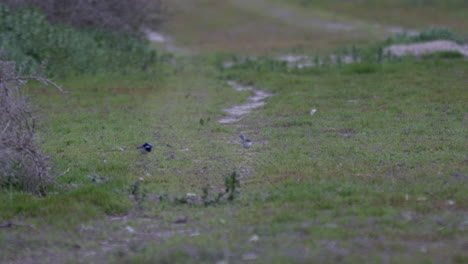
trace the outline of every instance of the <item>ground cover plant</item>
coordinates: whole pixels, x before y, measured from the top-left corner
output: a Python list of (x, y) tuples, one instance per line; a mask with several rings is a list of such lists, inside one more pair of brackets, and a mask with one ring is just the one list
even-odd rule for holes
[[(196, 35), (201, 27), (193, 25), (193, 40), (185, 35), (191, 28), (169, 25), (166, 30), (201, 52), (175, 56), (152, 71), (117, 75), (112, 74), (69, 76), (61, 81), (68, 93), (64, 96), (44, 87), (29, 90), (43, 120), (39, 125), (39, 136), (44, 152), (51, 155), (52, 172), (67, 173), (56, 180), (64, 188), (52, 188), (47, 196), (41, 198), (13, 190), (0, 190), (0, 263), (34, 263), (39, 260), (51, 263), (358, 263), (466, 263), (467, 219), (466, 113), (468, 64), (463, 56), (445, 53), (413, 58), (378, 59), (382, 49), (382, 36), (369, 37), (370, 46), (347, 43), (341, 50), (353, 50), (365, 59), (351, 64), (325, 63), (315, 67), (293, 68), (275, 59), (283, 51), (297, 53), (298, 34), (283, 43), (280, 35), (278, 43), (251, 49), (243, 44), (256, 58), (232, 67), (220, 67), (226, 59), (249, 57), (232, 48), (246, 39), (222, 38), (212, 46), (223, 53), (210, 53)], [(274, 94), (265, 103), (235, 123), (224, 125), (216, 122), (227, 115), (222, 109), (246, 102), (252, 91), (237, 91), (228, 85), (229, 80)], [(248, 32), (261, 31), (251, 43), (260, 43), (263, 36), (276, 40), (262, 25), (282, 22), (249, 10), (216, 1), (219, 12), (230, 16), (214, 16), (220, 29), (233, 27), (229, 21), (238, 14), (244, 19), (251, 18), (259, 23)], [(201, 0), (185, 7), (199, 15), (212, 14), (211, 0)], [(306, 50), (320, 59), (327, 58), (336, 47), (323, 47), (322, 51)], [(136, 148), (144, 142), (151, 142), (155, 146), (149, 155), (141, 155)], [(243, 148), (239, 138), (240, 134), (250, 137), (253, 142), (252, 148)], [(309, 47), (337, 39), (330, 32)], [(290, 24), (282, 25), (296, 32), (303, 32)], [(194, 13), (184, 13), (192, 20)]]

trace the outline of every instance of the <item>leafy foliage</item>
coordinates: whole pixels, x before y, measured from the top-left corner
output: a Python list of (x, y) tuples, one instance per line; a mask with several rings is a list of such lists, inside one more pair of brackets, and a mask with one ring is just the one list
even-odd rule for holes
[(39, 10), (33, 9), (12, 9), (0, 4), (0, 45), (6, 59), (16, 62), (16, 67), (22, 71), (31, 72), (37, 69), (44, 62), (47, 74), (58, 76), (73, 74), (95, 74), (101, 72), (111, 72), (115, 71), (124, 72), (134, 69), (145, 69), (157, 60), (157, 55), (155, 51), (150, 49), (147, 44), (130, 35), (106, 33), (98, 30), (84, 29), (76, 29), (70, 26), (61, 24), (51, 24)]

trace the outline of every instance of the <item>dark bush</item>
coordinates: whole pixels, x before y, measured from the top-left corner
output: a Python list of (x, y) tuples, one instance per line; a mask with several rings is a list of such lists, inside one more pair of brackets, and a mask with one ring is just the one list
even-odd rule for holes
[(163, 6), (162, 0), (0, 0), (0, 2), (12, 7), (30, 7), (34, 6), (43, 10), (50, 21), (70, 24), (79, 27), (90, 27), (123, 32), (127, 32), (144, 27), (155, 27), (159, 25), (164, 21), (165, 15), (165, 10)]

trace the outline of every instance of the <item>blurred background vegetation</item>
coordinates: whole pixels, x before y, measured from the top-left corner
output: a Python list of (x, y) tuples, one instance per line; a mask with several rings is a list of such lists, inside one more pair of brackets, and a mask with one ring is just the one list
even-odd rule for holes
[(19, 72), (35, 72), (42, 63), (48, 76), (60, 76), (82, 74), (95, 74), (101, 72), (127, 72), (133, 70), (145, 70), (158, 60), (156, 51), (149, 48), (147, 41), (143, 37), (142, 28), (157, 28), (164, 20), (164, 9), (160, 1), (148, 1), (144, 0), (132, 1), (61, 1), (55, 0), (45, 1), (29, 0), (21, 1), (1, 0), (0, 5), (0, 54), (5, 60), (14, 61)]

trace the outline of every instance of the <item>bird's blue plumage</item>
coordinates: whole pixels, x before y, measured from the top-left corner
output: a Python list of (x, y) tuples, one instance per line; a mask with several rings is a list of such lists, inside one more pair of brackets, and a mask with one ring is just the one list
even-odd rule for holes
[(137, 148), (141, 153), (146, 154), (151, 152), (153, 145), (151, 143), (147, 143), (147, 142)]

